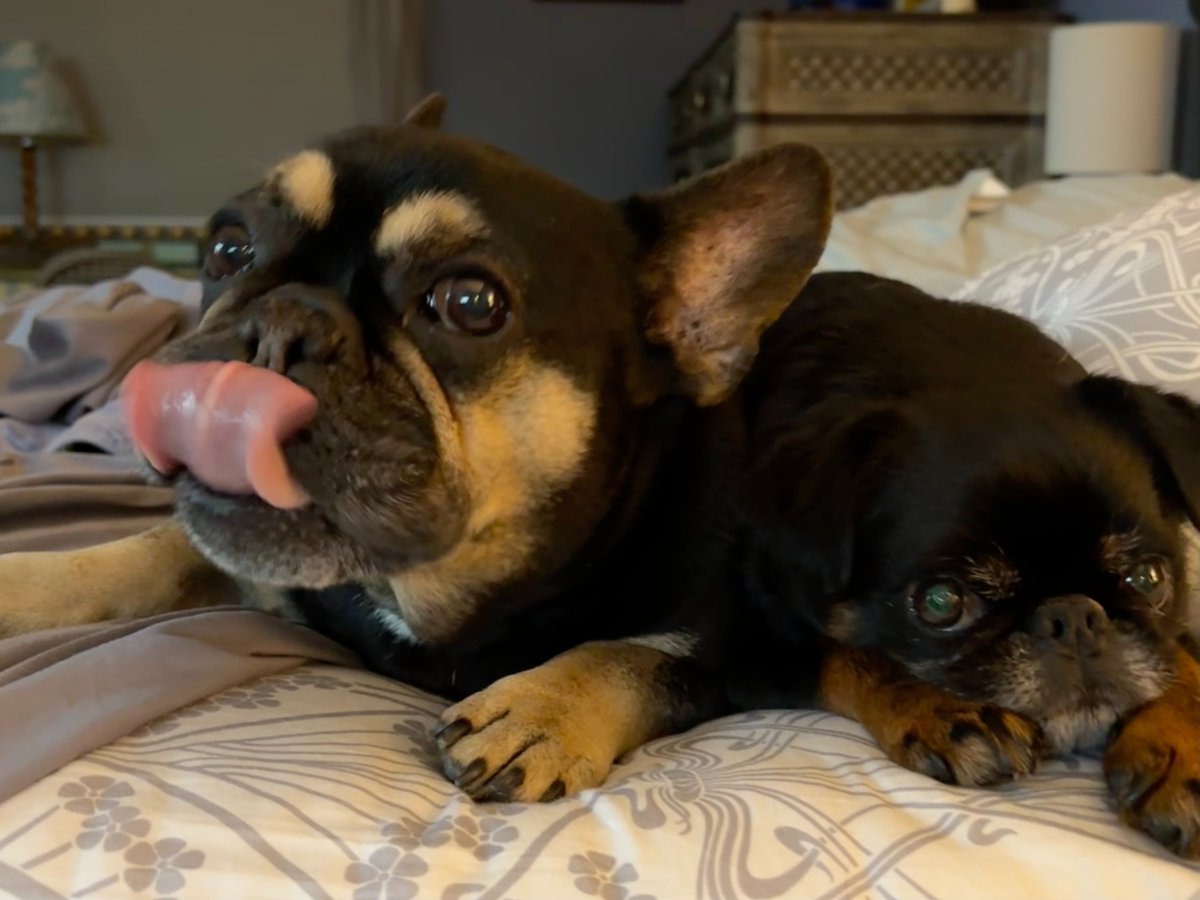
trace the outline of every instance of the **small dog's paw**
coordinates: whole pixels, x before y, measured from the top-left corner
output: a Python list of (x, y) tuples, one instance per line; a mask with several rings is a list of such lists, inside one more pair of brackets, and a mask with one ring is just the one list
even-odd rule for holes
[(947, 701), (927, 707), (918, 705), (900, 728), (888, 729), (896, 734), (893, 744), (884, 748), (895, 762), (944, 783), (971, 786), (991, 785), (1033, 772), (1042, 753), (1043, 739), (1041, 727), (1023, 715), (996, 707), (961, 701)]
[(603, 716), (580, 706), (576, 699), (545, 680), (538, 668), (503, 679), (446, 710), (434, 737), (446, 777), (478, 802), (548, 802), (600, 784), (612, 766), (611, 737), (606, 733)]
[(1120, 816), (1129, 825), (1144, 832), (1175, 854), (1190, 859), (1200, 859), (1200, 704), (1179, 705), (1154, 702), (1134, 712), (1116, 724), (1104, 760), (1104, 773)]

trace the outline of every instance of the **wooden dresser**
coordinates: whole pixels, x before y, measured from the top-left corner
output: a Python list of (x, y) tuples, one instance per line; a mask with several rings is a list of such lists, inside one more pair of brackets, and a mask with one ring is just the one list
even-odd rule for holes
[(837, 207), (844, 210), (880, 195), (954, 182), (972, 168), (989, 167), (1012, 186), (1041, 177), (1049, 31), (1066, 20), (1013, 15), (969, 16), (828, 13), (799, 13), (738, 17), (670, 91), (670, 159), (675, 179), (690, 176), (734, 157), (782, 141), (802, 141), (824, 151), (837, 176)]

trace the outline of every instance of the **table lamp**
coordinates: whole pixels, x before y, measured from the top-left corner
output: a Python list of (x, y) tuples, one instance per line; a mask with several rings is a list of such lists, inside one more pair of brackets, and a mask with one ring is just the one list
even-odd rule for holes
[(1051, 36), (1046, 135), (1045, 168), (1048, 174), (1082, 175), (1087, 174), (1152, 173), (1170, 170), (1179, 54), (1179, 29), (1174, 25), (1151, 22), (1121, 22), (1066, 26), (1054, 30)]
[(49, 53), (43, 45), (29, 40), (0, 40), (0, 138), (19, 142), (21, 156), (22, 218), (24, 237), (31, 242), (38, 234), (36, 150), (39, 141), (60, 140), (85, 137), (86, 131), (82, 118), (70, 92), (51, 67)]

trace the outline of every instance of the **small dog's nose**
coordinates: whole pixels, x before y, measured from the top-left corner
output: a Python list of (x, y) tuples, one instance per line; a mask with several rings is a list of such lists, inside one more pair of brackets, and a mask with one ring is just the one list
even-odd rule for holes
[(1060, 651), (1081, 656), (1091, 655), (1104, 649), (1110, 629), (1110, 622), (1104, 609), (1100, 604), (1088, 597), (1080, 595), (1073, 595), (1048, 601), (1038, 608), (1033, 615), (1029, 630), (1031, 634), (1049, 641)]
[(364, 350), (361, 328), (353, 313), (334, 291), (297, 284), (288, 284), (277, 288), (254, 300), (238, 334), (245, 343), (253, 365), (261, 366), (283, 374), (291, 367), (301, 362), (329, 363), (335, 360), (355, 364), (363, 359)]

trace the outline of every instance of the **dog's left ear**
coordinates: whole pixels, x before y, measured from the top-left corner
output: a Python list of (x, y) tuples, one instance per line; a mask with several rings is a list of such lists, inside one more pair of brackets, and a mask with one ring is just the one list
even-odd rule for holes
[(440, 129), (447, 106), (447, 99), (441, 93), (432, 93), (425, 98), (405, 116), (404, 124), (433, 129)]
[(637, 277), (650, 307), (645, 310), (646, 334), (651, 343), (669, 348), (684, 391), (702, 405), (718, 404), (732, 392), (753, 362), (762, 332), (775, 321), (801, 290), (822, 253), (830, 225), (832, 181), (828, 165), (816, 149), (788, 143), (739, 159), (662, 193), (631, 198), (625, 205), (626, 216), (642, 243)]
[(1085, 406), (1103, 419), (1117, 426), (1139, 444), (1154, 462), (1154, 480), (1160, 495), (1167, 498), (1196, 525), (1200, 528), (1200, 407), (1185, 397), (1108, 376), (1089, 376), (1080, 382), (1077, 391)]

